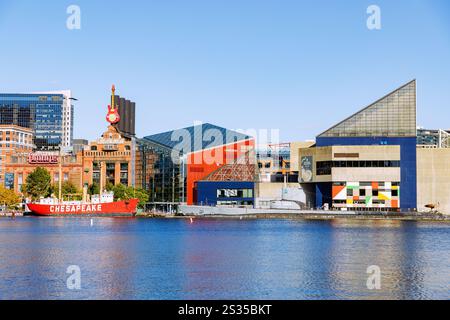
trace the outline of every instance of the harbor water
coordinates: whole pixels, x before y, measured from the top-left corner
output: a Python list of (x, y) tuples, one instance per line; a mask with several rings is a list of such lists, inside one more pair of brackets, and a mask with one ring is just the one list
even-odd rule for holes
[[(309, 221), (301, 220), (159, 219), (67, 218), (47, 218), (21, 217), (16, 219), (0, 218), (0, 299), (248, 299), (450, 299), (450, 223), (353, 220)], [(380, 273), (380, 289), (369, 289), (367, 281), (371, 274), (366, 273), (371, 266), (379, 267)], [(75, 274), (80, 286), (76, 288), (70, 285)]]

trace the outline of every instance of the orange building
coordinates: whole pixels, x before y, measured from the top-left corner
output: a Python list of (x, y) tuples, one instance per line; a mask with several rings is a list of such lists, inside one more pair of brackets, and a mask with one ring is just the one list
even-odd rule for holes
[(82, 159), (84, 171), (83, 176), (83, 183), (88, 185), (95, 184), (104, 187), (109, 183), (114, 185), (121, 184), (128, 186), (135, 185), (134, 176), (135, 158), (135, 152), (133, 152), (134, 144), (132, 140), (121, 135), (115, 126), (111, 125), (103, 134), (100, 139), (92, 142), (79, 155)]
[(138, 148), (133, 140), (122, 136), (114, 126), (109, 126), (107, 130), (98, 140), (90, 142), (84, 149), (75, 154), (68, 154), (60, 156), (56, 153), (33, 153), (30, 148), (19, 152), (10, 151), (2, 162), (5, 174), (8, 178), (8, 187), (20, 194), (22, 186), (25, 182), (28, 175), (38, 167), (47, 168), (52, 178), (51, 184), (59, 184), (59, 161), (62, 160), (62, 176), (63, 182), (69, 181), (81, 191), (84, 185), (88, 186), (95, 183), (103, 188), (108, 184), (142, 187), (142, 174), (150, 175), (153, 170), (151, 153), (146, 155), (145, 160), (141, 155)]
[[(59, 180), (59, 164), (60, 157), (58, 153), (44, 152), (34, 153), (33, 132), (31, 129), (13, 125), (0, 125), (0, 181), (6, 188), (14, 190), (16, 193), (21, 194), (23, 184), (24, 184), (28, 175), (38, 167), (42, 167), (46, 169), (50, 172), (52, 184), (58, 184)], [(76, 156), (70, 155), (61, 156), (62, 162), (62, 177), (63, 181), (71, 181), (77, 188), (81, 188), (82, 162), (78, 161)]]
[(33, 131), (30, 129), (21, 127), (14, 125), (0, 125), (0, 184), (4, 185), (8, 188), (13, 189), (14, 180), (15, 178), (7, 169), (9, 163), (18, 162), (21, 157), (26, 157), (34, 150), (33, 137)]
[(57, 185), (59, 182), (59, 161), (62, 161), (62, 181), (65, 182), (69, 181), (79, 189), (82, 187), (81, 180), (83, 168), (80, 160), (76, 156), (70, 155), (66, 155), (60, 156), (55, 153), (45, 153), (41, 152), (37, 153), (31, 153), (19, 155), (11, 158), (13, 160), (5, 165), (6, 176), (12, 177), (12, 184), (5, 186), (14, 190), (17, 194), (22, 194), (22, 186), (26, 181), (27, 176), (39, 167), (44, 168), (50, 173), (52, 185)]
[(211, 174), (228, 164), (232, 164), (251, 150), (254, 149), (254, 139), (247, 139), (238, 142), (220, 146), (209, 149), (199, 151), (188, 154), (187, 158), (186, 197), (186, 202), (191, 205), (198, 203), (198, 197), (197, 182), (206, 179)]

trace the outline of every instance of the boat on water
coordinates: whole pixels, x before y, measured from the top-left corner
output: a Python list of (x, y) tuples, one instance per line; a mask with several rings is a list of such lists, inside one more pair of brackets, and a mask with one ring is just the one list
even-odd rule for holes
[(26, 204), (31, 215), (38, 216), (93, 216), (116, 217), (134, 217), (137, 211), (138, 199), (134, 199), (119, 201), (114, 201), (113, 193), (108, 193), (101, 196), (93, 197), (91, 202), (79, 201), (70, 201), (62, 202), (55, 199), (43, 199), (38, 203), (32, 203)]

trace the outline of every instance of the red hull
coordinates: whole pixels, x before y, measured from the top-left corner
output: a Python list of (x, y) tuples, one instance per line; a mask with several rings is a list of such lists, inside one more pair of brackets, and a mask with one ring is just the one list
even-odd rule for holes
[(112, 216), (131, 217), (135, 215), (137, 210), (137, 206), (139, 201), (138, 199), (129, 199), (131, 200), (108, 203), (91, 204), (73, 205), (52, 205), (32, 204), (28, 204), (28, 208), (34, 215), (41, 216)]

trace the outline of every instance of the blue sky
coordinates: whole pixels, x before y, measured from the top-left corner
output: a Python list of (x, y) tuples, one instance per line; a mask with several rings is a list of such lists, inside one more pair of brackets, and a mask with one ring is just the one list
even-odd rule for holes
[[(76, 99), (75, 137), (96, 139), (106, 127), (105, 117), (111, 84), (116, 84), (118, 94), (136, 101), (138, 110), (137, 133), (141, 136), (187, 126), (198, 120), (234, 129), (279, 129), (283, 141), (312, 139), (330, 126), (414, 78), (418, 80), (419, 125), (432, 128), (450, 128), (450, 2), (446, 0), (398, 0), (394, 1), (336, 0), (294, 1), (276, 0), (201, 0), (117, 1), (95, 0), (50, 1), (0, 0), (0, 34), (1, 42), (0, 65), (0, 92), (26, 92), (46, 90), (71, 89)], [(367, 6), (375, 4), (381, 8), (382, 30), (372, 32), (366, 28)], [(67, 7), (75, 3), (81, 7), (81, 30), (66, 29)]]

